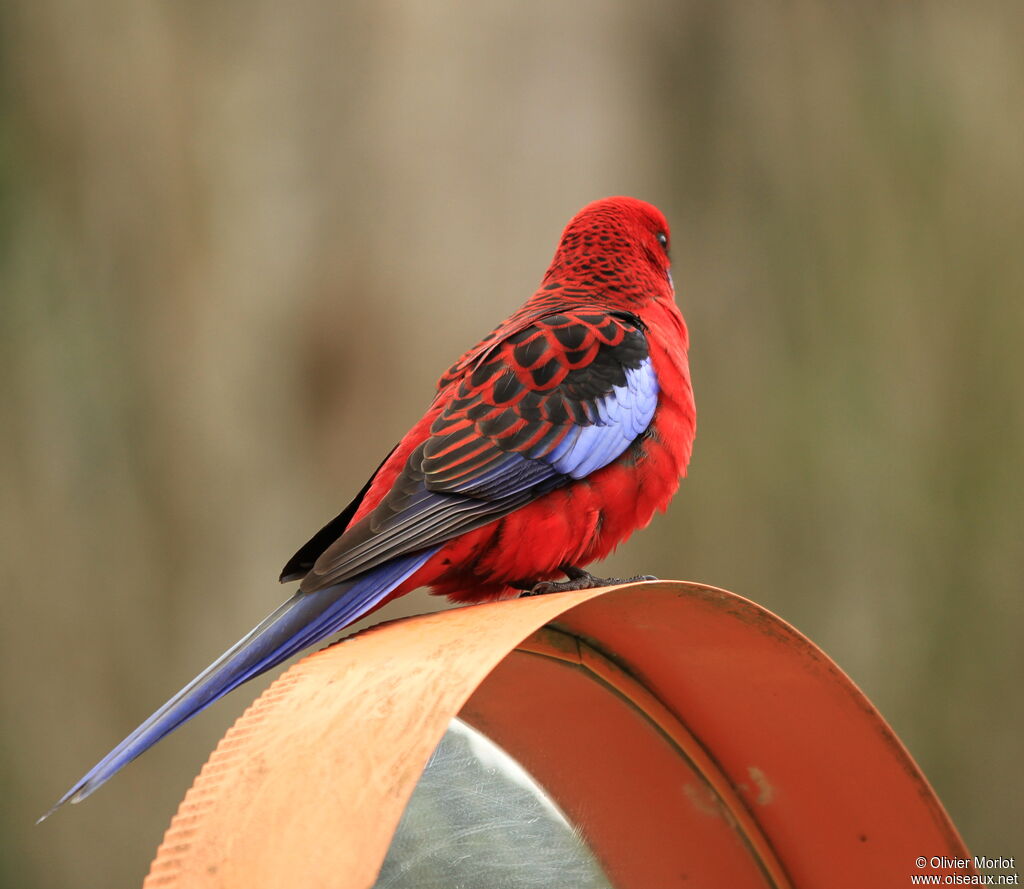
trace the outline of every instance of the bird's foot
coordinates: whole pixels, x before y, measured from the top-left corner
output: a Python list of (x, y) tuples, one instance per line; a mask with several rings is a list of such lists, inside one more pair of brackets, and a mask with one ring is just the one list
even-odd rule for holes
[(653, 575), (640, 575), (625, 579), (617, 578), (602, 578), (596, 577), (585, 570), (571, 565), (563, 565), (559, 568), (570, 580), (560, 582), (552, 581), (539, 582), (531, 585), (525, 584), (515, 584), (520, 588), (524, 590), (519, 597), (528, 597), (560, 592), (578, 591), (635, 582), (658, 580)]

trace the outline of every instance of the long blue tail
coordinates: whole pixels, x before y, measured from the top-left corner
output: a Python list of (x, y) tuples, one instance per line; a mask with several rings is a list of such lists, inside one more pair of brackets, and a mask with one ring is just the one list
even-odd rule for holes
[(39, 821), (43, 821), (66, 802), (76, 803), (87, 797), (126, 765), (171, 732), (236, 687), (270, 669), (297, 653), (349, 625), (370, 610), (429, 559), (433, 549), (394, 560), (355, 579), (311, 593), (298, 593), (276, 610), (163, 705), (122, 741), (71, 788)]

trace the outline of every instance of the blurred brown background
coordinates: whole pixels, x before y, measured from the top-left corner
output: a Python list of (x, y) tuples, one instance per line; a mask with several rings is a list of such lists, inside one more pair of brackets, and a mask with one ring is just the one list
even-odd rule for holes
[(1021, 855), (1022, 790), (1024, 335), (1024, 5), (1003, 0), (956, 3), (534, 3), (163, 3), (150, 0), (7, 0), (0, 9), (0, 398), (0, 539), (6, 592), (0, 630), (0, 887), (136, 886), (179, 799), (215, 741), (260, 689), (249, 685), (146, 755), (90, 800), (35, 828), (32, 820), (111, 745), (285, 596), (274, 577), (291, 552), (341, 507), (428, 401), (436, 376), (534, 289), (568, 218), (590, 199), (625, 192), (658, 202), (674, 225), (675, 282), (691, 328), (700, 428), (690, 477), (673, 507), (606, 567), (723, 585), (767, 605), (818, 641), (874, 700), (914, 753), (976, 854)]

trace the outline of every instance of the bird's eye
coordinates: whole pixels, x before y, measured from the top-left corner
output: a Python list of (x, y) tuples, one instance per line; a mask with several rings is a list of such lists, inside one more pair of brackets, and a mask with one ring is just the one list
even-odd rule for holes
[(659, 232), (657, 235), (657, 239), (660, 244), (663, 248), (667, 250), (668, 244), (668, 240), (667, 235), (663, 232)]

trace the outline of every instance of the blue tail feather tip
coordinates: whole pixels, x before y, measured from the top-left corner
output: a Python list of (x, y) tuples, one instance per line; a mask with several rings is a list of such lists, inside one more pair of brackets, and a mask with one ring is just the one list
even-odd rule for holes
[(86, 798), (121, 769), (175, 729), (237, 687), (354, 622), (381, 602), (387, 595), (425, 563), (437, 549), (437, 548), (396, 559), (355, 579), (312, 593), (299, 593), (281, 606), (150, 716), (103, 758), (59, 799), (36, 823), (41, 823), (67, 803), (74, 804)]

